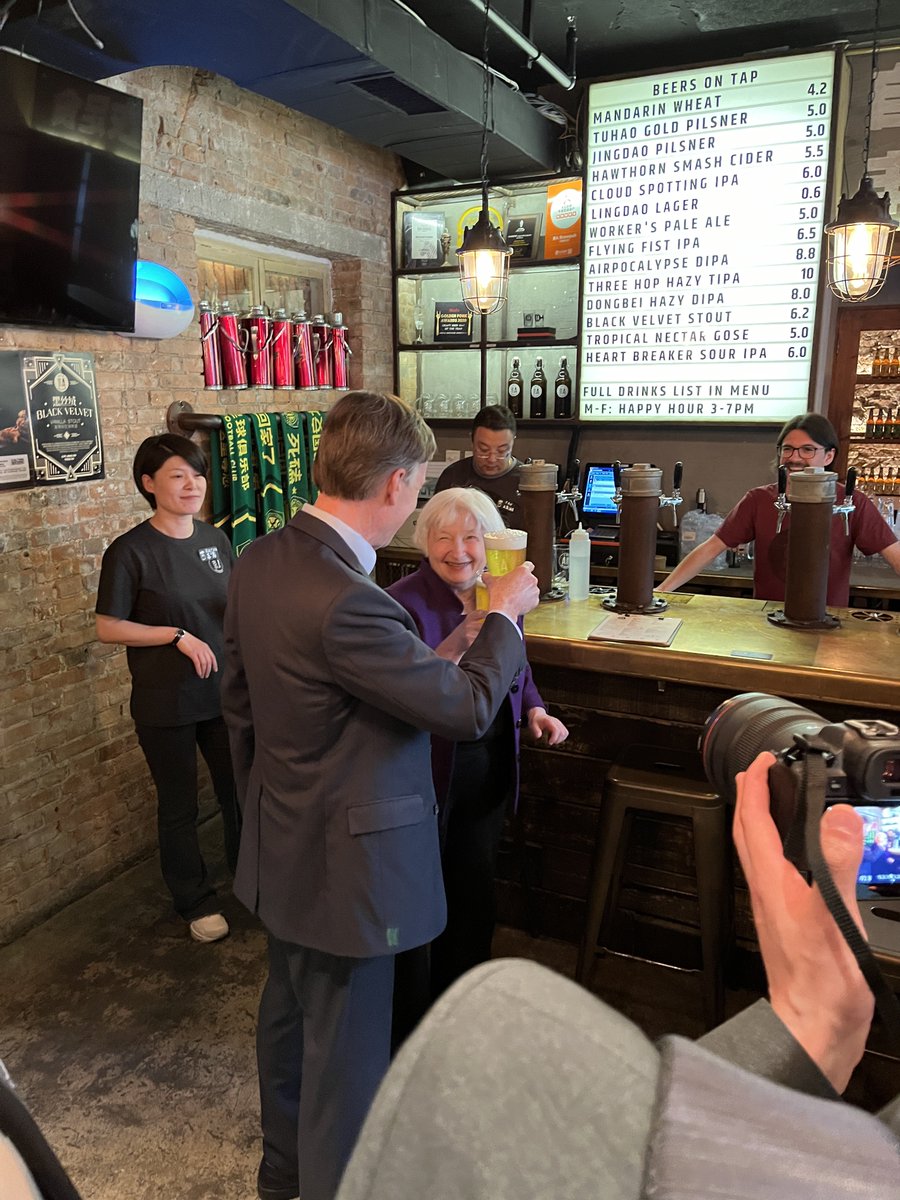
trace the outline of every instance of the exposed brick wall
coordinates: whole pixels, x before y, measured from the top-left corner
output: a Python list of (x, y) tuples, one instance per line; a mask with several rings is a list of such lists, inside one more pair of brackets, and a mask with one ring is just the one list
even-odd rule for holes
[[(129, 681), (123, 651), (94, 641), (93, 610), (102, 552), (113, 538), (150, 514), (133, 487), (130, 470), (134, 450), (144, 437), (163, 430), (166, 406), (180, 398), (199, 411), (251, 411), (325, 407), (332, 397), (322, 393), (204, 392), (202, 385), (197, 321), (182, 336), (162, 342), (97, 334), (0, 326), (0, 349), (68, 349), (94, 352), (107, 476), (103, 482), (0, 493), (0, 627), (3, 631), (4, 701), (0, 727), (0, 769), (4, 798), (0, 813), (0, 944), (147, 852), (155, 845), (155, 798), (128, 716)], [(152, 69), (121, 77), (111, 84), (144, 99), (140, 256), (167, 264), (185, 279), (196, 298), (197, 277), (194, 230), (212, 229), (333, 259), (335, 304), (351, 328), (351, 385), (388, 390), (392, 384), (389, 242), (390, 192), (402, 182), (398, 161), (390, 154), (362, 145), (347, 135), (240, 89), (225, 79), (186, 69)]]

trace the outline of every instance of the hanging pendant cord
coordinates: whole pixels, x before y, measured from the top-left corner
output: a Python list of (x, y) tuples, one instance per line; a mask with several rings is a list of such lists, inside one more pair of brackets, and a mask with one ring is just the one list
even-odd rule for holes
[(487, 151), (488, 135), (488, 124), (490, 85), (489, 54), (490, 0), (486, 0), (484, 11), (482, 50), (483, 80), (482, 113), (482, 132), (480, 170), (481, 174), (483, 209), (487, 212), (487, 175), (488, 155)]
[(880, 24), (880, 6), (881, 0), (875, 0), (871, 71), (870, 80), (870, 88), (867, 102), (863, 157), (863, 173), (868, 175), (868, 167), (871, 123), (874, 104), (877, 73), (878, 36)]

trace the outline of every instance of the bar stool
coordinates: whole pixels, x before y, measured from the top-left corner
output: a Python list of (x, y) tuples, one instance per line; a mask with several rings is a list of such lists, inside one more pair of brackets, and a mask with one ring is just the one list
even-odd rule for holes
[(655, 813), (692, 819), (702, 956), (702, 986), (704, 1013), (709, 1028), (721, 1022), (724, 1008), (723, 962), (731, 927), (732, 900), (730, 844), (725, 806), (706, 780), (698, 755), (637, 744), (625, 749), (610, 769), (605, 781), (589, 895), (586, 926), (576, 972), (577, 981), (584, 985), (596, 956), (604, 952), (616, 907), (634, 813)]

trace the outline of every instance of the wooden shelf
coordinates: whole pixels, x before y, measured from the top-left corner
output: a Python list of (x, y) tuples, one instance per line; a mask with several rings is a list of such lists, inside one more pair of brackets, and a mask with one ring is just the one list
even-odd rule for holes
[(866, 373), (868, 374), (857, 374), (855, 378), (857, 385), (892, 384), (900, 384), (900, 375), (890, 376), (882, 375), (878, 376)]
[(889, 448), (893, 447), (900, 451), (900, 440), (887, 439), (867, 438), (863, 435), (851, 434), (849, 440), (851, 444), (862, 444)]
[[(510, 273), (540, 269), (554, 268), (568, 270), (576, 270), (580, 265), (580, 257), (566, 259), (539, 259), (513, 258), (510, 263)], [(440, 267), (423, 268), (403, 267), (397, 268), (395, 273), (399, 276), (421, 277), (426, 276), (446, 277), (452, 275), (458, 275), (458, 265), (444, 265)]]
[[(488, 350), (535, 350), (540, 351), (545, 349), (568, 348), (577, 346), (577, 336), (557, 338), (550, 341), (534, 342), (517, 340), (513, 341), (488, 341), (484, 347)], [(447, 343), (433, 342), (411, 343), (398, 343), (397, 348), (398, 352), (423, 351), (464, 350), (480, 350), (481, 346), (480, 342), (475, 341), (464, 343)]]

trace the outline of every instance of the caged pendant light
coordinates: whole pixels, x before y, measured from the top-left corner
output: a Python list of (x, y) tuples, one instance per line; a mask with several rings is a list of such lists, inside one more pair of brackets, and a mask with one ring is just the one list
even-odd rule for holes
[(488, 37), (491, 0), (487, 0), (485, 7), (482, 66), (483, 70), (483, 102), (481, 148), (481, 163), (482, 208), (475, 226), (466, 227), (461, 244), (457, 250), (462, 297), (468, 309), (485, 317), (506, 303), (511, 251), (498, 228), (491, 223), (488, 204), (487, 150), (489, 101), (491, 82), (488, 58)]
[(880, 7), (880, 0), (875, 0), (871, 74), (866, 116), (863, 156), (863, 174), (859, 189), (853, 197), (842, 195), (836, 220), (825, 227), (828, 238), (828, 283), (833, 293), (842, 301), (859, 303), (876, 295), (883, 285), (892, 262), (892, 246), (897, 223), (890, 215), (890, 198), (887, 192), (880, 197), (876, 194), (868, 169), (870, 133), (877, 72), (877, 55)]

